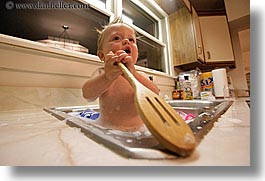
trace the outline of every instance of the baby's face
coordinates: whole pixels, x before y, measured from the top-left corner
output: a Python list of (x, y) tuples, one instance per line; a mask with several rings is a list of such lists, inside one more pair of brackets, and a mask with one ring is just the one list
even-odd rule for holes
[(138, 56), (138, 50), (136, 42), (136, 38), (134, 30), (127, 25), (123, 24), (114, 24), (106, 29), (104, 33), (105, 33), (104, 38), (102, 44), (102, 50), (100, 50), (104, 55), (104, 56), (110, 52), (111, 51), (114, 53), (118, 51), (119, 50), (124, 50), (130, 57), (131, 55), (134, 62), (135, 63), (136, 63)]

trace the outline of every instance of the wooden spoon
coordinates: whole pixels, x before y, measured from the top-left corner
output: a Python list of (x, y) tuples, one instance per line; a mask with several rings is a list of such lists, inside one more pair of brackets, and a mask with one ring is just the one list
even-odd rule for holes
[(135, 93), (134, 97), (136, 106), (139, 114), (147, 127), (152, 134), (163, 146), (169, 150), (182, 156), (187, 156), (192, 153), (196, 146), (196, 141), (194, 136), (190, 128), (176, 111), (168, 104), (156, 94), (141, 84), (132, 74), (122, 63), (118, 63), (118, 66), (122, 69), (124, 74), (126, 78), (134, 89)]

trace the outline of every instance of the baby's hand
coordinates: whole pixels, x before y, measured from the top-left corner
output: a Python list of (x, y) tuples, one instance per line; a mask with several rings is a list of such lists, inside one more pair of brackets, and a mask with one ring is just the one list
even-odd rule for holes
[(133, 73), (134, 73), (135, 69), (133, 61), (131, 56), (129, 56), (126, 52), (122, 50), (118, 50), (115, 54), (111, 51), (106, 55), (105, 60), (105, 70), (106, 78), (109, 80), (115, 80), (118, 76), (122, 75), (122, 70), (117, 66), (117, 62), (120, 62), (126, 65), (127, 68)]
[(121, 62), (126, 65), (127, 68), (133, 73), (135, 71), (134, 62), (131, 56), (129, 56), (124, 50), (120, 50), (115, 53), (118, 57), (118, 58), (117, 62)]
[(118, 62), (118, 56), (116, 55), (111, 51), (105, 56), (104, 62), (105, 60), (105, 65), (104, 67), (105, 71), (105, 75), (107, 79), (112, 81), (116, 79), (118, 76), (122, 75), (122, 70), (118, 67), (116, 63)]

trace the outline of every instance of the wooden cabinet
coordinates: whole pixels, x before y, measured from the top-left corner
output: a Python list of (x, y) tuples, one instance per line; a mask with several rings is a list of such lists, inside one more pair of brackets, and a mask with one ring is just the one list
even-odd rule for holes
[(234, 61), (234, 58), (232, 46), (230, 34), (229, 30), (226, 16), (201, 16), (200, 18), (199, 16), (200, 27), (202, 36), (204, 52), (205, 56), (205, 61), (206, 63), (210, 63), (227, 62)]
[(169, 15), (170, 32), (171, 36), (172, 52), (173, 58), (173, 62), (174, 66), (178, 66), (188, 64), (193, 62), (197, 60), (194, 36), (194, 33), (192, 21), (192, 17), (190, 12), (184, 3), (182, 1), (182, 5), (173, 13)]
[(204, 55), (204, 51), (202, 39), (200, 24), (199, 19), (199, 15), (198, 17), (197, 13), (193, 7), (192, 8), (192, 14), (193, 24), (195, 40), (196, 49), (197, 59), (203, 62), (205, 61)]
[(188, 8), (186, 3), (182, 0), (178, 0), (179, 4), (178, 8), (176, 11), (169, 15), (170, 32), (172, 48), (173, 61), (173, 65), (183, 70), (189, 70), (198, 67), (203, 70), (211, 69), (217, 66), (221, 67), (232, 66), (234, 65), (234, 58), (230, 34), (227, 21), (226, 16), (198, 16), (198, 15), (193, 7)]

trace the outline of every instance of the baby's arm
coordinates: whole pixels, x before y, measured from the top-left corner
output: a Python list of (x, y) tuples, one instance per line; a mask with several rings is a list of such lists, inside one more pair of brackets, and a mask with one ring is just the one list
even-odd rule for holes
[(159, 94), (159, 88), (151, 81), (147, 78), (138, 72), (136, 71), (134, 72), (133, 73), (134, 77), (141, 83), (146, 87), (154, 92), (154, 93)]
[(117, 61), (116, 58), (112, 52), (111, 52), (107, 54), (104, 60), (105, 63), (104, 68), (105, 72), (96, 77), (88, 80), (85, 83), (82, 88), (83, 93), (83, 97), (87, 99), (89, 101), (93, 101), (103, 94), (111, 85), (122, 73), (122, 70), (114, 63)]
[(99, 96), (103, 94), (112, 83), (112, 81), (110, 81), (106, 78), (105, 73), (103, 73), (96, 77), (90, 79), (86, 81), (82, 88), (83, 96), (83, 97), (89, 101), (93, 101), (97, 99)]

